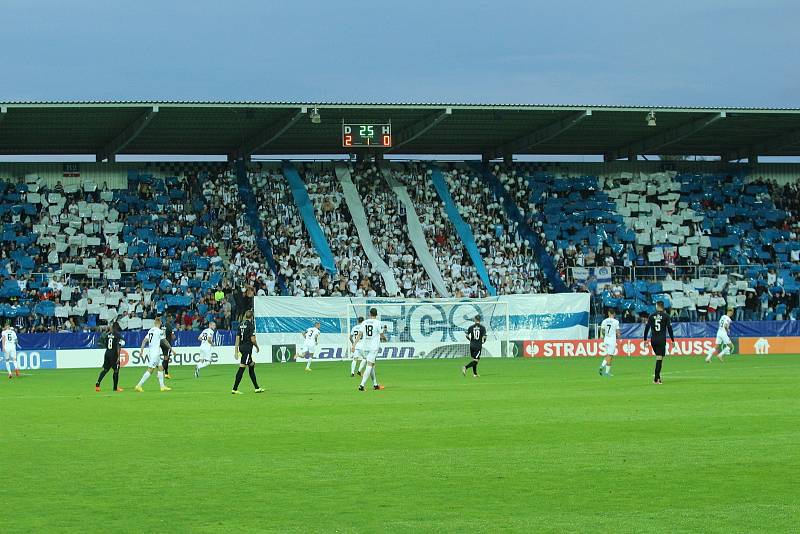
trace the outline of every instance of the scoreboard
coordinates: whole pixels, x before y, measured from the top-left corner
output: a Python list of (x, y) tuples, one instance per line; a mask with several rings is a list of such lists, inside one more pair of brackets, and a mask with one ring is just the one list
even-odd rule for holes
[(351, 123), (342, 123), (342, 146), (346, 148), (367, 147), (380, 147), (387, 148), (392, 146), (391, 123), (377, 124)]

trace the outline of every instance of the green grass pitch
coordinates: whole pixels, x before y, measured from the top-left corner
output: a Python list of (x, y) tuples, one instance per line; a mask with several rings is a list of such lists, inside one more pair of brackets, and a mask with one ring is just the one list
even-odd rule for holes
[[(1, 384), (3, 465), (0, 492), (2, 532), (470, 532), (798, 532), (800, 466), (800, 356), (735, 357), (705, 365), (700, 358), (667, 358), (661, 387), (651, 384), (652, 358), (617, 358), (612, 379), (597, 376), (598, 359), (536, 360), (482, 360), (481, 378), (461, 377), (458, 361), (379, 362), (377, 370), (385, 391), (358, 392), (347, 362), (317, 364), (310, 374), (299, 364), (258, 366), (259, 378), (268, 393), (256, 396), (245, 373), (242, 397), (229, 394), (235, 367), (214, 365), (197, 381), (191, 367), (173, 368), (172, 392), (160, 393), (154, 376), (139, 395), (132, 390), (143, 369), (122, 369), (123, 394), (94, 393), (95, 370), (37, 371)], [(111, 389), (111, 375), (102, 384)]]

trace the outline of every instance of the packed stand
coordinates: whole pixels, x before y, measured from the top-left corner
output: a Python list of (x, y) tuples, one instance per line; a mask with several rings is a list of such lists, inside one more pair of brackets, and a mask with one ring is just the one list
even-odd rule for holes
[[(256, 243), (256, 238), (252, 228), (247, 219), (247, 207), (240, 197), (237, 177), (231, 169), (225, 169), (215, 174), (208, 176), (202, 185), (202, 195), (211, 211), (212, 221), (210, 232), (214, 241), (222, 246), (228, 259), (228, 274), (225, 278), (230, 280), (238, 298), (245, 298), (249, 295), (278, 295), (276, 275), (268, 268), (263, 254)], [(244, 310), (243, 306), (238, 306), (238, 317)]]
[(388, 266), (392, 269), (402, 295), (407, 298), (423, 298), (436, 296), (432, 283), (416, 254), (410, 239), (406, 219), (406, 211), (393, 192), (377, 167), (370, 165), (362, 165), (352, 169), (351, 174), (362, 200), (375, 247)]
[(762, 181), (727, 175), (697, 175), (666, 172), (652, 174), (621, 173), (607, 178), (606, 183), (628, 225), (636, 232), (636, 243), (628, 246), (624, 259), (626, 267), (632, 267), (634, 281), (626, 281), (605, 292), (603, 303), (621, 311), (628, 320), (635, 320), (645, 314), (652, 302), (663, 300), (675, 318), (695, 321), (716, 320), (730, 308), (735, 309), (735, 320), (795, 319), (797, 303), (800, 243), (791, 231), (791, 214), (784, 211), (792, 202), (781, 200), (781, 207), (772, 202), (778, 192)]
[(339, 183), (331, 167), (315, 168), (308, 166), (303, 172), (308, 194), (314, 205), (317, 219), (321, 226), (335, 258), (338, 274), (330, 278), (329, 286), (321, 290), (320, 294), (339, 296), (365, 297), (387, 296), (383, 279), (378, 271), (373, 269), (365, 253)]
[(539, 266), (532, 249), (519, 234), (516, 224), (507, 220), (502, 207), (482, 178), (466, 169), (453, 168), (443, 171), (444, 178), (448, 185), (451, 196), (465, 222), (471, 227), (475, 240), (485, 264), (491, 282), (499, 294), (536, 293), (548, 293), (548, 284)]
[(451, 295), (458, 298), (462, 297), (477, 298), (486, 296), (486, 290), (464, 245), (445, 211), (444, 204), (436, 192), (427, 169), (420, 164), (408, 164), (400, 170), (391, 170), (395, 179), (407, 186), (409, 194), (414, 203), (415, 209), (422, 225), (428, 245)]
[(3, 200), (0, 216), (4, 226), (2, 251), (0, 255), (0, 314), (22, 332), (91, 331), (116, 319), (123, 328), (139, 328), (158, 314), (167, 313), (180, 316), (182, 328), (191, 328), (213, 319), (222, 327), (230, 326), (234, 313), (233, 303), (224, 296), (230, 293), (230, 286), (223, 278), (225, 266), (209, 229), (214, 227), (212, 211), (199, 195), (197, 174), (189, 173), (163, 178), (133, 172), (128, 175), (128, 189), (110, 189), (87, 180), (66, 186), (59, 182), (51, 189), (37, 176), (20, 177), (13, 183), (0, 183)]
[[(252, 186), (259, 212), (258, 217), (271, 243), (273, 256), (280, 273), (283, 277), (290, 295), (299, 296), (329, 296), (335, 293), (335, 282), (332, 276), (323, 269), (318, 255), (311, 244), (310, 237), (295, 204), (289, 185), (282, 173), (276, 170), (266, 169), (253, 169), (248, 172), (248, 178)], [(257, 282), (257, 294), (276, 295), (275, 283), (268, 273), (264, 273), (269, 284)], [(244, 254), (242, 261), (252, 265), (256, 264), (265, 269), (263, 257), (254, 251), (252, 255)]]

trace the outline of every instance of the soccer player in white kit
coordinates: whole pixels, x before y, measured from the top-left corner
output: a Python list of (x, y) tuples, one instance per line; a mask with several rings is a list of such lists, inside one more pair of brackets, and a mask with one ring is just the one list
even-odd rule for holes
[(387, 341), (384, 332), (384, 327), (377, 317), (378, 313), (377, 308), (371, 308), (369, 313), (370, 317), (362, 323), (362, 329), (356, 336), (356, 346), (363, 340), (363, 349), (366, 362), (366, 370), (363, 374), (361, 382), (359, 387), (359, 391), (364, 391), (366, 382), (370, 376), (372, 377), (374, 390), (383, 390), (383, 386), (379, 385), (375, 372), (375, 362), (380, 349), (380, 341)]
[(211, 361), (211, 355), (212, 347), (214, 344), (214, 338), (216, 326), (215, 322), (211, 321), (207, 328), (202, 331), (198, 338), (200, 342), (200, 359), (196, 366), (195, 373), (195, 377), (199, 379), (200, 370), (205, 367), (210, 365)]
[(305, 370), (310, 372), (311, 368), (311, 362), (316, 352), (320, 334), (320, 329), (321, 324), (318, 320), (314, 326), (309, 328), (302, 334), (301, 334), (304, 340), (303, 350), (303, 354), (306, 359), (307, 363)]
[(13, 362), (14, 372), (18, 378), (20, 375), (16, 355), (18, 340), (17, 335), (10, 323), (6, 323), (4, 330), (2, 332), (2, 348), (4, 356), (5, 364), (8, 374), (8, 378), (11, 379), (14, 375), (11, 368)]
[[(352, 358), (351, 359), (351, 377), (354, 377), (356, 372), (358, 372), (359, 376), (360, 376), (366, 365), (366, 360), (364, 359), (363, 348), (363, 339), (356, 344), (356, 338), (360, 332), (363, 332), (363, 327), (364, 317), (358, 317), (357, 324), (351, 331), (350, 337)], [(361, 362), (360, 368), (356, 371), (356, 367), (359, 362)]]
[(720, 318), (715, 342), (715, 347), (708, 352), (704, 362), (710, 363), (715, 354), (720, 361), (724, 361), (724, 357), (732, 352), (733, 346), (729, 335), (732, 322), (731, 318), (734, 313), (734, 308), (729, 308), (726, 314)]
[[(161, 327), (161, 319), (157, 316), (154, 320), (154, 326), (150, 328), (143, 340), (140, 350), (141, 355), (147, 354), (148, 367), (138, 384), (134, 388), (136, 392), (143, 392), (143, 384), (148, 380), (155, 369), (159, 369), (157, 374), (161, 392), (172, 390), (164, 384), (163, 358), (162, 356), (161, 341), (165, 338), (165, 334)], [(148, 350), (145, 354), (145, 346), (148, 345)], [(170, 347), (169, 350), (174, 354), (174, 350)]]
[(601, 332), (603, 336), (603, 345), (605, 349), (606, 355), (601, 364), (599, 371), (600, 376), (613, 376), (611, 373), (611, 365), (613, 358), (617, 353), (617, 339), (620, 332), (620, 326), (619, 322), (615, 317), (615, 310), (609, 309), (607, 313), (608, 317), (603, 320), (600, 326)]

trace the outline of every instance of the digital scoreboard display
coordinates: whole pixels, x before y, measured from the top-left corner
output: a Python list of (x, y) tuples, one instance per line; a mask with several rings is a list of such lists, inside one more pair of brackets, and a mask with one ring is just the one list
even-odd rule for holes
[(392, 146), (391, 123), (379, 124), (347, 123), (342, 123), (342, 146), (346, 148), (369, 147), (380, 147), (387, 148)]

